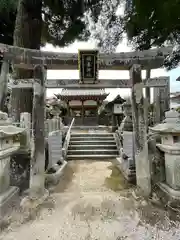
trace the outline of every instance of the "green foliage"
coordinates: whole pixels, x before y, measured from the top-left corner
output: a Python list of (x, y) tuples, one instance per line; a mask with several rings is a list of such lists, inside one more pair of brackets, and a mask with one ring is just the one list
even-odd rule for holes
[[(97, 19), (102, 9), (103, 1), (97, 0), (84, 1), (80, 0), (44, 0), (42, 3), (42, 17), (43, 21), (42, 38), (42, 44), (49, 43), (53, 44), (55, 46), (65, 46), (72, 43), (75, 39), (82, 40), (86, 40), (90, 34), (86, 27), (86, 24), (84, 20), (84, 13), (89, 14), (94, 18), (92, 19)], [(8, 44), (13, 44), (13, 34), (15, 22), (17, 6), (18, 0), (0, 0), (0, 31), (1, 33), (0, 38), (0, 42)], [(31, 11), (37, 3), (39, 1), (31, 0), (25, 1), (26, 7)]]
[(126, 8), (124, 22), (124, 29), (127, 33), (129, 39), (135, 48), (139, 50), (149, 49), (153, 46), (162, 46), (168, 44), (172, 44), (177, 47), (172, 56), (168, 58), (165, 62), (165, 66), (169, 69), (176, 67), (179, 62), (180, 58), (180, 51), (179, 47), (180, 43), (180, 14), (179, 16), (180, 8), (180, 0), (153, 0), (149, 1), (137, 0), (126, 0)]
[(16, 10), (18, 2), (18, 0), (0, 0), (0, 12), (3, 13), (3, 11), (10, 12), (14, 10)]
[(180, 112), (180, 107), (177, 107), (176, 110), (179, 114)]
[(3, 43), (10, 44), (10, 46), (13, 42), (13, 33), (15, 24), (16, 14), (17, 0), (0, 0), (0, 42)]
[[(152, 47), (158, 47), (165, 46), (171, 44), (175, 47), (171, 55), (165, 60), (164, 64), (167, 69), (170, 69), (175, 67), (179, 64), (180, 58), (180, 0), (153, 0), (149, 1), (139, 0), (125, 0), (113, 1), (115, 2), (106, 0), (108, 1), (104, 1), (104, 8), (102, 12), (98, 17), (98, 21), (94, 21), (91, 27), (91, 34), (93, 38), (97, 39), (98, 44), (104, 52), (111, 52), (115, 51), (117, 46), (125, 35), (127, 35), (129, 42), (134, 49), (139, 50), (146, 50)], [(118, 16), (117, 11), (123, 3), (125, 7), (125, 12), (123, 16)]]
[(121, 3), (124, 1), (122, 0), (117, 1), (109, 0), (104, 0), (103, 3), (102, 10), (99, 14), (99, 9), (98, 11), (97, 9), (98, 13), (94, 19), (93, 14), (89, 16), (86, 16), (86, 21), (87, 23), (92, 22), (89, 27), (91, 34), (91, 38), (96, 41), (96, 42), (98, 46), (102, 52), (110, 53), (115, 51), (117, 46), (122, 39), (123, 35), (123, 22), (121, 17), (117, 13)]

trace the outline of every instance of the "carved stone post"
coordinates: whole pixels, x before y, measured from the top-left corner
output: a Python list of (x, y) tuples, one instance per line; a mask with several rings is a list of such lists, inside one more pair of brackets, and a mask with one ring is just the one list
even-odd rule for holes
[(139, 120), (140, 105), (140, 101), (142, 97), (142, 90), (141, 73), (141, 66), (139, 65), (133, 65), (131, 69), (130, 70), (130, 78), (132, 82), (132, 96), (131, 94), (132, 102), (132, 116), (133, 122), (134, 136), (135, 152), (136, 152), (140, 149), (140, 145)]
[(0, 108), (3, 112), (4, 109), (6, 97), (7, 91), (8, 79), (9, 67), (9, 63), (7, 61), (3, 61), (1, 68), (0, 81)]
[(166, 86), (157, 88), (158, 87), (154, 88), (154, 99), (156, 107), (155, 117), (156, 123), (159, 123), (163, 121), (165, 117), (165, 112), (170, 110), (170, 79), (168, 79), (167, 82)]
[[(151, 91), (150, 87), (146, 87), (145, 90), (145, 94), (148, 104), (150, 104), (151, 100), (151, 93), (150, 89)], [(151, 74), (151, 69), (147, 69), (149, 70), (146, 70), (146, 82), (149, 78), (150, 80)]]
[(127, 180), (131, 182), (135, 182), (136, 177), (135, 168), (135, 163), (134, 144), (134, 135), (133, 130), (132, 113), (131, 102), (128, 98), (126, 102), (122, 104), (123, 110), (125, 117), (121, 123), (121, 124), (118, 130), (120, 138), (121, 144), (121, 148), (124, 147), (122, 148), (124, 149), (120, 149), (120, 155), (121, 161), (120, 159), (121, 165), (121, 170)]
[(31, 114), (26, 112), (22, 113), (21, 112), (20, 119), (20, 126), (21, 128), (25, 128), (26, 129), (25, 134), (26, 141), (23, 146), (25, 149), (26, 150), (30, 150), (31, 136)]
[(151, 184), (150, 165), (148, 161), (148, 149), (147, 142), (146, 123), (144, 115), (144, 106), (143, 89), (143, 85), (141, 77), (141, 66), (139, 65), (133, 65), (131, 69), (130, 70), (130, 75), (132, 82), (132, 114), (134, 133), (134, 145), (135, 153), (136, 173), (137, 185), (139, 186), (144, 196), (148, 196), (151, 192)]
[(67, 112), (69, 118), (70, 116), (70, 105), (68, 100), (67, 102)]
[(165, 88), (165, 111), (169, 111), (170, 109), (170, 79), (168, 79), (167, 84)]
[(165, 98), (169, 98), (167, 96), (165, 87), (156, 87), (155, 86), (154, 91), (155, 107), (156, 105), (155, 110), (155, 122), (156, 124), (161, 122), (161, 120), (162, 122), (165, 116), (166, 107), (165, 106), (165, 100), (166, 102)]
[(83, 126), (84, 124), (84, 100), (82, 100), (82, 104), (81, 115), (81, 119)]
[(34, 95), (33, 102), (32, 123), (32, 139), (31, 160), (31, 166), (30, 187), (30, 196), (32, 197), (36, 197), (39, 195), (43, 195), (45, 189), (44, 185), (45, 181), (45, 133), (44, 129), (45, 123), (44, 124), (45, 104), (44, 98), (45, 90), (45, 74), (46, 76), (45, 70), (43, 66), (37, 65), (34, 70)]
[[(144, 116), (145, 120), (146, 132), (148, 133), (149, 116), (149, 108), (151, 101), (151, 89), (150, 87), (146, 87), (145, 90), (144, 106)], [(150, 80), (151, 70), (149, 69), (147, 70), (146, 71), (146, 80), (144, 81), (148, 81), (149, 78)]]

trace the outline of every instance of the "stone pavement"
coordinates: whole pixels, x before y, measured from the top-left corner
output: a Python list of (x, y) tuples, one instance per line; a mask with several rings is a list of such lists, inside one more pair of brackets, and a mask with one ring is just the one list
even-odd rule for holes
[(109, 162), (92, 162), (88, 161), (72, 162), (69, 163), (64, 176), (60, 184), (54, 188), (48, 200), (42, 205), (40, 209), (35, 209), (27, 221), (24, 214), (18, 213), (12, 214), (11, 223), (8, 228), (4, 229), (0, 235), (0, 240), (82, 240), (135, 240), (162, 239), (180, 240), (180, 228), (177, 214), (176, 219), (172, 219), (173, 215), (163, 209), (159, 209), (142, 199), (137, 201), (132, 196), (133, 187), (126, 183), (117, 169)]

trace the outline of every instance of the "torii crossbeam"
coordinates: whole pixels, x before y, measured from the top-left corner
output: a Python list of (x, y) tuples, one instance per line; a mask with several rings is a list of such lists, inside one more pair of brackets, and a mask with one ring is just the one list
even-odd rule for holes
[[(64, 70), (78, 70), (78, 53), (61, 53), (49, 52), (38, 50), (29, 49), (13, 46), (2, 44), (0, 44), (0, 51), (3, 52), (4, 60), (10, 61), (19, 68), (33, 69), (35, 65), (42, 64), (46, 65), (48, 69), (57, 70), (63, 69)], [(119, 53), (109, 54), (99, 53), (99, 70), (129, 70), (133, 64), (140, 64), (142, 69), (154, 69), (162, 67), (164, 60), (172, 51), (172, 47), (164, 47), (160, 48), (142, 51), (128, 52), (123, 52)]]

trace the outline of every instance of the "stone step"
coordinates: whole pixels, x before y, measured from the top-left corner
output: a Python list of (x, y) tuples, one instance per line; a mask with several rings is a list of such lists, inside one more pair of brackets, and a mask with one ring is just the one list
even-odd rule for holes
[(108, 161), (112, 161), (112, 159), (116, 159), (117, 157), (117, 155), (107, 154), (103, 154), (99, 155), (100, 154), (96, 155), (67, 155), (67, 161), (74, 160), (93, 160), (98, 161), (96, 160)]
[(103, 140), (105, 141), (101, 140), (96, 140), (92, 141), (94, 140), (86, 141), (88, 140), (84, 141), (80, 140), (81, 141), (75, 140), (70, 139), (70, 143), (71, 147), (73, 145), (82, 145), (80, 146), (85, 145), (110, 145), (114, 146), (115, 145), (116, 147), (116, 144), (114, 140)]
[(68, 150), (68, 153), (66, 154), (71, 155), (107, 155), (105, 154), (110, 155), (114, 155), (118, 156), (118, 152), (116, 148), (115, 150), (109, 149), (83, 149), (79, 150)]
[(72, 132), (71, 137), (114, 137), (112, 133), (73, 133)]
[(72, 130), (76, 131), (79, 130), (77, 131), (81, 130), (79, 131), (83, 130), (96, 131), (110, 131), (112, 130), (112, 126), (103, 126), (105, 125), (99, 126), (86, 126), (82, 125), (78, 126), (79, 125), (73, 125), (72, 128)]
[(68, 150), (75, 150), (84, 149), (82, 150), (91, 149), (102, 149), (100, 150), (106, 149), (113, 150), (117, 150), (117, 146), (115, 144), (113, 145), (94, 145), (94, 142), (93, 144), (89, 144), (81, 146), (83, 145), (79, 144), (81, 145), (71, 145), (70, 143)]
[(114, 137), (112, 136), (108, 137), (110, 136), (103, 136), (105, 137), (101, 136), (88, 136), (84, 137), (86, 136), (82, 137), (84, 136), (80, 137), (82, 136), (75, 137), (71, 136), (71, 141), (88, 141), (99, 140), (103, 141), (104, 140), (108, 140), (113, 141), (114, 139)]

